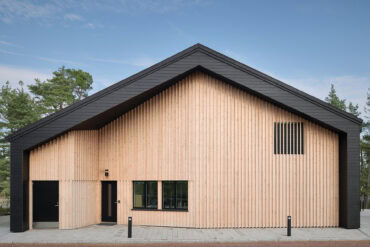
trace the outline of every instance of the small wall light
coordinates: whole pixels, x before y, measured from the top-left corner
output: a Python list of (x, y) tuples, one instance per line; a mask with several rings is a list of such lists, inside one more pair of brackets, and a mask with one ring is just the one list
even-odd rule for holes
[(105, 169), (105, 176), (108, 177), (109, 175), (109, 169)]

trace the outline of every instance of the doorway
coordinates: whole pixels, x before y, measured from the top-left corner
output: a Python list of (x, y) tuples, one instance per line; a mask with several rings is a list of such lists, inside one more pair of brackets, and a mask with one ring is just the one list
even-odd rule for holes
[(59, 222), (59, 185), (58, 181), (33, 181), (32, 187), (33, 193), (33, 222)]
[(117, 222), (117, 182), (115, 181), (102, 181), (102, 222)]

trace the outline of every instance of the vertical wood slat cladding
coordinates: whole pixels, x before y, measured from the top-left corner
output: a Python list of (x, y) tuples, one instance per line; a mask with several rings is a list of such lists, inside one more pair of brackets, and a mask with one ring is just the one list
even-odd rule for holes
[(74, 146), (74, 133), (69, 133), (53, 140), (43, 145), (38, 147), (30, 152), (30, 180), (68, 180), (73, 179), (73, 170), (74, 156), (73, 152)]
[(61, 193), (63, 192), (60, 196), (59, 224), (59, 229), (71, 229), (85, 226), (98, 223), (96, 215), (97, 215), (98, 205), (96, 201), (99, 192), (98, 189), (98, 181), (81, 180), (79, 181), (60, 181), (59, 184)]
[[(293, 227), (338, 226), (339, 184), (338, 135), (316, 124), (288, 112), (274, 105), (203, 73), (196, 72), (97, 131), (73, 131), (46, 144), (32, 151), (30, 158), (30, 180), (60, 180), (60, 216), (60, 228), (74, 228), (100, 221), (100, 180), (117, 180), (117, 199), (122, 202), (118, 204), (117, 215), (119, 224), (127, 224), (127, 216), (134, 216), (134, 224), (207, 228), (213, 227), (286, 227), (286, 216), (291, 215)], [(147, 211), (132, 211), (132, 180), (188, 180), (189, 192), (189, 212)], [(284, 154), (274, 155), (274, 122), (304, 122), (304, 155)], [(89, 194), (81, 203), (78, 196), (81, 190)], [(93, 204), (97, 205), (88, 212), (86, 207)], [(104, 176), (104, 169), (109, 169), (109, 177)], [(279, 134), (284, 136), (286, 130), (283, 128)], [(89, 212), (85, 218), (80, 215)]]
[[(97, 223), (100, 221), (97, 217), (97, 210), (101, 207), (96, 203), (99, 197), (98, 172), (98, 138), (97, 131), (72, 131), (62, 136), (31, 151), (30, 156), (30, 182), (37, 180), (47, 181), (50, 180), (59, 180), (59, 228), (64, 229), (68, 229), (75, 228)], [(32, 226), (32, 207), (30, 207), (30, 221)], [(32, 199), (32, 186), (30, 186), (30, 193), (31, 197), (30, 202)]]
[[(125, 224), (128, 216), (134, 216), (135, 224), (194, 227), (286, 227), (286, 216), (291, 215), (293, 227), (338, 226), (338, 214), (339, 192), (338, 135), (320, 126), (288, 112), (274, 105), (222, 82), (201, 72), (196, 72), (107, 125), (99, 130), (99, 170), (109, 169), (111, 175), (107, 178), (99, 171), (100, 180), (118, 180), (118, 199), (122, 201), (118, 206), (118, 223)], [(189, 180), (189, 212), (132, 211), (132, 180)], [(286, 154), (274, 155), (274, 122), (304, 122), (304, 155)], [(303, 138), (298, 133), (291, 133), (299, 139)], [(280, 131), (283, 136), (287, 130), (284, 128)]]

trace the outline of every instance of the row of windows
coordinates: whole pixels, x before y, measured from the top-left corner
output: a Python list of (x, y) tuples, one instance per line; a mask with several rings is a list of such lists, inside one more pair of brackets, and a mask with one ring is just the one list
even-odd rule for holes
[[(188, 209), (188, 181), (162, 181), (162, 209), (184, 210)], [(136, 209), (158, 209), (158, 185), (157, 181), (133, 181), (133, 207)]]
[(275, 122), (274, 125), (274, 154), (304, 154), (304, 126), (302, 122)]

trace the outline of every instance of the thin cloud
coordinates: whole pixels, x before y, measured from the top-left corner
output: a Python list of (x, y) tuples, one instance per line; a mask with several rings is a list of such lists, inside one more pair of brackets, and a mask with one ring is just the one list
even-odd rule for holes
[(101, 28), (104, 26), (102, 25), (97, 23), (93, 23), (89, 22), (90, 23), (86, 23), (84, 26), (84, 27), (92, 29)]
[(109, 59), (94, 58), (90, 58), (91, 61), (106, 63), (111, 63), (124, 64), (128, 64), (128, 62), (123, 60)]
[[(208, 5), (208, 1), (190, 0), (178, 0), (174, 1), (170, 0), (151, 0), (141, 1), (111, 0), (102, 1), (94, 0), (83, 0), (75, 1), (71, 0), (59, 1), (47, 1), (43, 3), (33, 3), (29, 1), (21, 0), (0, 0), (0, 21), (9, 24), (13, 23), (14, 21), (29, 20), (27, 19), (47, 20), (54, 19), (52, 20), (63, 19), (69, 21), (82, 21), (83, 19), (80, 15), (73, 13), (67, 13), (70, 11), (77, 12), (82, 10), (88, 12), (96, 12), (123, 13), (132, 15), (152, 13), (159, 14), (171, 13), (195, 6), (204, 6)], [(88, 23), (86, 27), (92, 27), (91, 23)], [(93, 24), (95, 28), (98, 24)]]
[(2, 21), (7, 23), (11, 23), (15, 18), (23, 18), (27, 19), (32, 18), (38, 18), (42, 17), (43, 18), (52, 16), (52, 15), (56, 10), (55, 6), (49, 3), (41, 5), (34, 4), (30, 2), (26, 1), (14, 0), (2, 0), (0, 3), (0, 16)]
[(20, 46), (6, 41), (0, 40), (0, 45), (3, 45), (13, 47), (22, 47)]
[(156, 60), (148, 57), (140, 57), (130, 60), (111, 59), (94, 58), (90, 58), (91, 61), (99, 62), (104, 63), (109, 63), (122, 64), (134, 66), (139, 67), (148, 67), (156, 63)]
[(131, 64), (139, 67), (148, 67), (156, 63), (156, 60), (152, 58), (148, 57), (140, 57), (133, 59), (131, 62)]
[(80, 15), (74, 14), (70, 14), (72, 13), (64, 15), (64, 18), (70, 21), (82, 21), (83, 19)]
[(142, 1), (112, 0), (101, 1), (83, 0), (77, 1), (69, 0), (66, 5), (72, 8), (77, 9), (81, 9), (85, 11), (97, 10), (101, 11), (105, 11), (117, 13), (125, 13), (133, 15), (137, 14), (146, 13), (150, 13), (163, 14), (175, 11), (182, 10), (185, 8), (196, 6), (203, 6), (208, 5), (208, 1), (190, 0), (148, 0)]
[(2, 86), (5, 82), (9, 81), (12, 87), (17, 87), (19, 81), (23, 81), (26, 85), (28, 85), (34, 82), (34, 79), (47, 80), (45, 79), (50, 78), (50, 75), (46, 73), (39, 71), (27, 68), (12, 67), (7, 65), (1, 65), (0, 63), (0, 83)]
[(83, 17), (77, 14), (73, 13), (62, 13), (72, 9), (79, 10), (78, 5), (73, 2), (63, 3), (56, 1), (48, 1), (44, 3), (33, 3), (29, 1), (17, 0), (0, 0), (0, 21), (1, 21), (7, 24), (11, 24), (17, 21), (28, 21), (29, 19), (33, 19), (41, 22), (47, 25), (51, 25), (52, 21), (58, 20), (77, 21), (84, 21)]
[(173, 1), (169, 0), (161, 1), (149, 0), (147, 1), (121, 1), (121, 6), (123, 10), (127, 9), (136, 12), (150, 12), (154, 13), (163, 14), (179, 10), (188, 7), (196, 6), (201, 4), (201, 1), (193, 0), (181, 0)]
[(13, 45), (10, 43), (5, 41), (1, 41), (0, 39), (0, 44), (3, 45)]
[(53, 58), (43, 57), (36, 56), (34, 57), (40, 60), (56, 63), (69, 64), (82, 65), (81, 63), (77, 63), (73, 61), (60, 59), (55, 59)]
[(6, 50), (0, 49), (0, 53), (11, 55), (22, 56), (27, 56), (25, 54), (14, 52)]
[(0, 49), (0, 53), (6, 54), (9, 55), (19, 56), (32, 58), (40, 60), (54, 63), (63, 64), (79, 65), (79, 66), (83, 65), (83, 64), (68, 60), (58, 59), (46, 57), (29, 55), (29, 54), (14, 52)]

